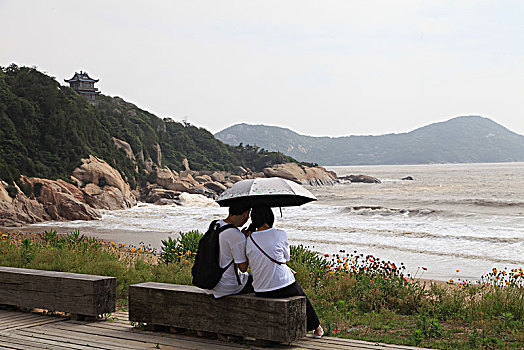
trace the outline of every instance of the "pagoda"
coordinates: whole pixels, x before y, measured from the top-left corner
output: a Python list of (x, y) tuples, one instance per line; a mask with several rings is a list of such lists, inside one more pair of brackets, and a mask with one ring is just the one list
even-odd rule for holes
[(90, 78), (87, 72), (80, 71), (80, 73), (75, 72), (74, 76), (70, 80), (65, 79), (64, 81), (70, 84), (70, 87), (78, 93), (86, 97), (90, 101), (96, 101), (96, 96), (101, 93), (94, 87), (94, 83), (98, 82), (100, 80)]

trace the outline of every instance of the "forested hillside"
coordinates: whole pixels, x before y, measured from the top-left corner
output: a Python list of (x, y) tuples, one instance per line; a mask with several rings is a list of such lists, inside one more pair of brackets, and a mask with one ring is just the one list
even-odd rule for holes
[(239, 143), (257, 145), (269, 150), (280, 151), (300, 161), (314, 162), (324, 165), (359, 165), (402, 164), (454, 163), (503, 162), (524, 161), (524, 136), (516, 134), (490, 119), (478, 116), (461, 116), (444, 122), (434, 123), (406, 133), (371, 136), (315, 137), (298, 134), (288, 129), (273, 126), (238, 124), (225, 129), (214, 135), (219, 139), (229, 144), (235, 145)]
[[(292, 161), (293, 159), (280, 153), (263, 151), (256, 147), (232, 146), (224, 144), (205, 129), (167, 119), (161, 119), (117, 97), (113, 98), (100, 95), (95, 106), (69, 88), (61, 85), (54, 79), (32, 68), (12, 66), (0, 69), (0, 179), (10, 182), (17, 180), (20, 174), (54, 179), (61, 178), (68, 180), (71, 173), (81, 163), (80, 159), (92, 154), (105, 160), (124, 175), (132, 186), (154, 179), (154, 173), (146, 172), (145, 161), (150, 157), (155, 166), (161, 165), (176, 170), (181, 170), (183, 158), (187, 158), (192, 170), (226, 170), (235, 173), (242, 167), (257, 170), (269, 165)], [(115, 147), (113, 137), (129, 143), (136, 158), (135, 162), (126, 156), (125, 152)]]

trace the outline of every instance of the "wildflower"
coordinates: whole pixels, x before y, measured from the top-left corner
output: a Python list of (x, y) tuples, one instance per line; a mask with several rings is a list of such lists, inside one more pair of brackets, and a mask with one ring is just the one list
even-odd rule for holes
[(370, 280), (370, 283), (374, 283), (374, 281), (372, 280)]
[(324, 257), (329, 257), (329, 254), (324, 254)]
[(458, 268), (456, 271), (457, 273), (461, 271), (459, 270)]
[(423, 270), (426, 271), (427, 271), (427, 268), (426, 267), (422, 267)]
[(143, 262), (147, 264), (149, 262), (147, 260), (143, 260), (145, 261)]

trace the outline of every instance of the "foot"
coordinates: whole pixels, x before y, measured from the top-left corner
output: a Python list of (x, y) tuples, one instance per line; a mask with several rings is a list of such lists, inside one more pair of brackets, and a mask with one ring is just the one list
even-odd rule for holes
[(319, 325), (313, 332), (313, 338), (318, 339), (320, 339), (324, 334), (322, 327)]

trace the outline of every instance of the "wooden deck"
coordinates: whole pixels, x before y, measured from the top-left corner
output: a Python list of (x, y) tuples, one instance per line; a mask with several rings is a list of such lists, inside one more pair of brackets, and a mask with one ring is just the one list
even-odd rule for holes
[[(237, 349), (265, 349), (260, 346), (227, 342), (222, 342), (217, 340), (180, 334), (153, 332), (136, 329), (129, 324), (127, 312), (115, 312), (108, 320), (89, 322), (71, 320), (65, 317), (54, 317), (31, 313), (0, 310), (0, 349), (7, 349), (151, 349), (191, 349), (214, 350)], [(396, 350), (419, 349), (412, 347), (384, 344), (337, 338), (325, 337), (319, 340), (307, 337), (290, 345), (277, 345), (270, 349), (334, 349), (345, 350), (368, 349), (387, 349)]]

